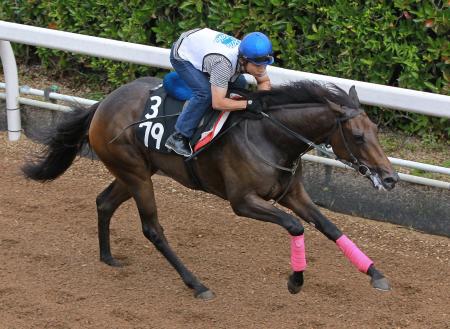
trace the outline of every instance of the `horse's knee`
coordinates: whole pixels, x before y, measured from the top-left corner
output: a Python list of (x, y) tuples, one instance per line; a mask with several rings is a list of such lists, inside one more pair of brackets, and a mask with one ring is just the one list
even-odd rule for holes
[(286, 228), (290, 235), (295, 236), (299, 236), (303, 234), (304, 234), (304, 228), (302, 224), (295, 220), (292, 221), (294, 222), (290, 225), (286, 227)]
[[(296, 236), (302, 235), (304, 232), (304, 228), (302, 224), (294, 217), (287, 214), (276, 216), (277, 220), (271, 220), (269, 221), (280, 225), (286, 229), (291, 235)], [(255, 209), (253, 203), (243, 202), (231, 202), (231, 206), (235, 214), (239, 216), (254, 218), (259, 218), (255, 214)]]

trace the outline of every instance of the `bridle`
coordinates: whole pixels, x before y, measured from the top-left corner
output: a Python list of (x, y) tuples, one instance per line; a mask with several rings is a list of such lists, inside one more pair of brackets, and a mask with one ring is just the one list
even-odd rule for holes
[(336, 118), (336, 123), (329, 136), (326, 143), (328, 146), (330, 141), (331, 137), (336, 129), (336, 125), (339, 131), (344, 147), (350, 158), (350, 162), (335, 156), (335, 159), (354, 169), (363, 176), (370, 177), (372, 173), (369, 167), (363, 164), (352, 152), (345, 137), (342, 126), (342, 124), (364, 113), (364, 111), (360, 109), (355, 109), (357, 110), (352, 109), (350, 113), (346, 112), (345, 116)]
[(282, 171), (289, 172), (291, 175), (289, 182), (283, 192), (274, 202), (275, 205), (285, 196), (292, 184), (296, 173), (301, 161), (301, 157), (306, 153), (312, 149), (315, 149), (328, 157), (339, 161), (352, 168), (365, 177), (370, 177), (372, 173), (369, 167), (360, 162), (352, 152), (345, 137), (342, 126), (343, 123), (352, 119), (364, 113), (364, 111), (360, 109), (352, 109), (351, 111), (347, 111), (343, 117), (337, 117), (334, 125), (331, 131), (326, 138), (325, 145), (329, 146), (331, 138), (335, 131), (338, 130), (346, 150), (351, 160), (350, 162), (340, 158), (333, 153), (327, 150), (327, 146), (319, 145), (291, 129), (265, 112), (261, 112), (264, 118), (269, 119), (274, 124), (293, 137), (308, 145), (307, 149), (299, 154), (294, 161), (291, 168), (285, 167), (271, 162), (264, 158), (253, 144), (251, 144), (248, 138), (248, 120), (245, 120), (244, 127), (245, 140), (250, 150), (264, 163), (272, 167)]

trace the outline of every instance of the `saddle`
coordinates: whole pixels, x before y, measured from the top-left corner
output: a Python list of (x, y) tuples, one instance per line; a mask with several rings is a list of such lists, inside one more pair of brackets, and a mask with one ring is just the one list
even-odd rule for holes
[[(149, 95), (142, 113), (140, 123), (134, 127), (138, 140), (142, 143), (149, 149), (164, 153), (172, 152), (164, 146), (167, 139), (175, 130), (175, 124), (186, 103), (193, 93), (186, 84), (175, 72), (171, 72), (164, 77), (162, 84), (149, 91)], [(211, 106), (206, 112), (190, 141), (195, 153), (209, 143), (217, 136), (230, 116), (230, 112), (213, 110)], [(233, 97), (242, 97), (237, 94)]]

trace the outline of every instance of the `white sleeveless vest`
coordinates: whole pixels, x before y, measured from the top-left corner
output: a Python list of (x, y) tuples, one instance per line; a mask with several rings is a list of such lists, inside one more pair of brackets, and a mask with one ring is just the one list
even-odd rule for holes
[(238, 52), (239, 45), (241, 41), (231, 36), (206, 28), (205, 28), (192, 33), (182, 40), (181, 44), (178, 49), (178, 54), (181, 58), (190, 62), (196, 68), (201, 71), (204, 71), (203, 64), (204, 57), (210, 54), (219, 54), (225, 56), (231, 63), (233, 72), (235, 72), (237, 64), (239, 50)]

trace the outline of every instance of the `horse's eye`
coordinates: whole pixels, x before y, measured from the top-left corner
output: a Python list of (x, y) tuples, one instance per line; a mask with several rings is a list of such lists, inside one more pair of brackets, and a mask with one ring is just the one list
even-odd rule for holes
[(356, 143), (359, 144), (363, 144), (365, 142), (364, 135), (362, 134), (358, 134), (353, 136), (355, 140)]

